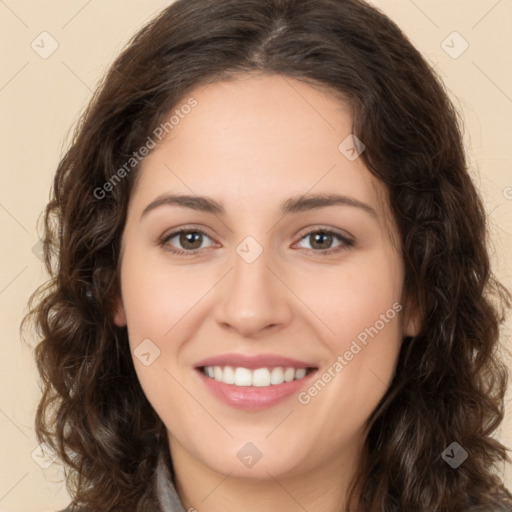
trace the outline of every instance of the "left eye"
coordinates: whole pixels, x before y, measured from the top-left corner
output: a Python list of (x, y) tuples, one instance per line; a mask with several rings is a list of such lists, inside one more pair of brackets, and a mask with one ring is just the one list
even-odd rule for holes
[[(347, 238), (333, 231), (321, 230), (311, 231), (301, 238), (301, 242), (308, 239), (311, 241), (312, 249), (315, 252), (322, 254), (329, 252), (335, 252), (344, 247), (349, 247), (353, 245), (353, 242)], [(339, 241), (338, 245), (333, 248), (332, 245), (335, 240)]]

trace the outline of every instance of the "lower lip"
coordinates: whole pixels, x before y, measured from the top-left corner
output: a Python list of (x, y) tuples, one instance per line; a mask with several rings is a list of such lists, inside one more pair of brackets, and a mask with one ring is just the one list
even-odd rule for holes
[(208, 377), (200, 370), (195, 369), (209, 391), (222, 402), (236, 409), (249, 410), (260, 410), (274, 406), (284, 401), (292, 395), (296, 394), (309, 382), (311, 378), (316, 372), (316, 370), (311, 372), (303, 378), (289, 382), (285, 382), (281, 384), (264, 387), (244, 386), (238, 386), (217, 381), (215, 379)]

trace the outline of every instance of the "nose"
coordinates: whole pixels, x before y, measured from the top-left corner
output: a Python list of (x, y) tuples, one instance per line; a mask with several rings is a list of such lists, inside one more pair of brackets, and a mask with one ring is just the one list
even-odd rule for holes
[(287, 282), (284, 276), (279, 276), (279, 271), (276, 265), (272, 265), (265, 249), (256, 260), (249, 263), (237, 254), (234, 255), (232, 270), (222, 282), (222, 286), (216, 287), (216, 320), (223, 328), (237, 332), (240, 336), (257, 339), (269, 332), (283, 327), (289, 324), (292, 318), (292, 306), (291, 302), (293, 295), (283, 282)]

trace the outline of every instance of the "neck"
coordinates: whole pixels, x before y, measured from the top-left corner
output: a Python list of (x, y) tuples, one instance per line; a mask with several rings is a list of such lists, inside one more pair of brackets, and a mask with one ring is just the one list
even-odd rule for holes
[[(308, 468), (307, 472), (283, 476), (269, 474), (267, 479), (253, 479), (220, 473), (205, 465), (192, 456), (176, 439), (169, 435), (169, 443), (173, 461), (175, 486), (186, 511), (213, 512), (231, 512), (243, 510), (247, 512), (260, 512), (267, 509), (287, 512), (345, 512), (348, 488), (355, 473), (361, 447), (351, 442), (352, 448), (334, 456), (320, 467)], [(350, 511), (358, 511), (357, 506), (351, 506)]]

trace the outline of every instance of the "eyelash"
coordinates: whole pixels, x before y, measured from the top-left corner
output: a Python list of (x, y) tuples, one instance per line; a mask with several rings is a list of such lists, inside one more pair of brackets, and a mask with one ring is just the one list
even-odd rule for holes
[[(331, 235), (343, 244), (333, 249), (321, 250), (307, 249), (308, 252), (312, 252), (317, 255), (325, 255), (337, 253), (346, 248), (354, 247), (354, 241), (351, 240), (334, 231), (323, 229), (316, 229), (306, 233), (300, 238), (299, 242), (314, 234)], [(181, 250), (167, 245), (167, 242), (174, 237), (183, 233), (194, 233), (211, 238), (206, 232), (198, 228), (183, 228), (164, 236), (162, 240), (159, 242), (159, 246), (172, 253), (179, 255), (192, 256), (199, 253), (200, 249), (191, 251)]]

